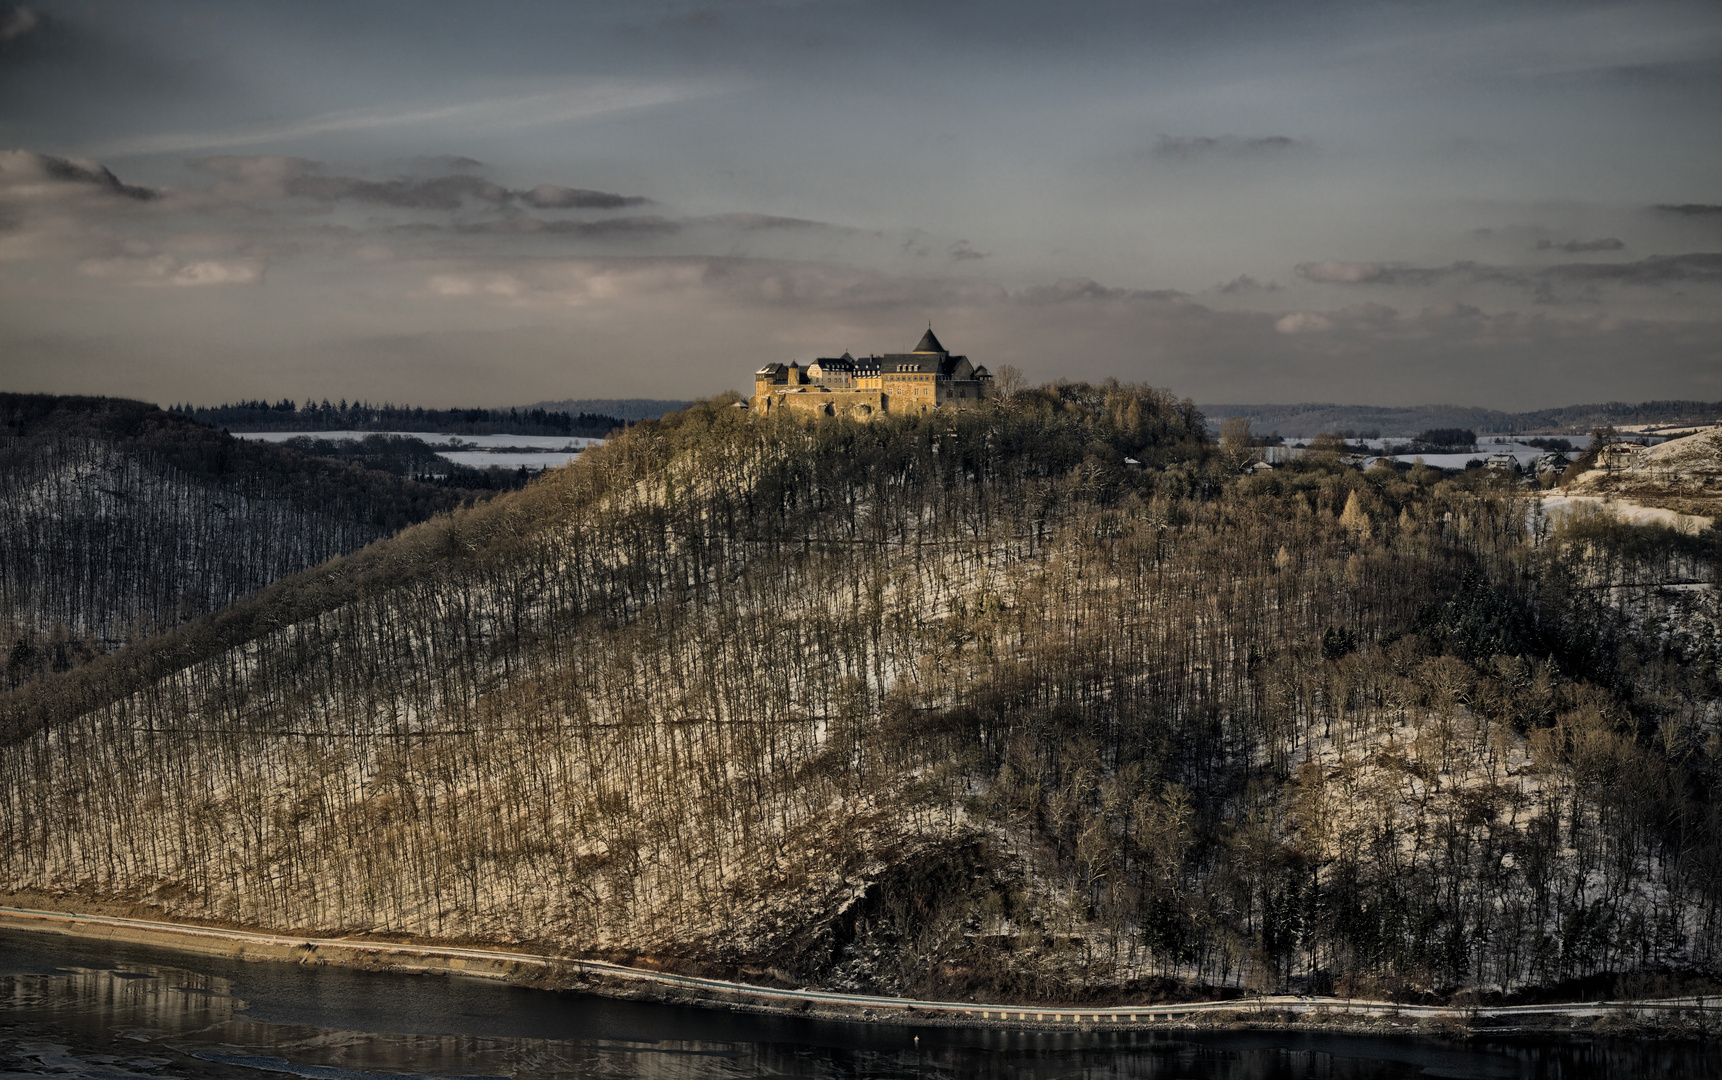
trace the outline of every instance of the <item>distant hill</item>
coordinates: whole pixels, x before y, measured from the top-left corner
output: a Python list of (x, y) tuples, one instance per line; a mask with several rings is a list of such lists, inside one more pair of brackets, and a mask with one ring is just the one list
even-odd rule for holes
[(1312, 435), (1321, 432), (1360, 434), (1372, 432), (1381, 437), (1411, 437), (1424, 430), (1439, 428), (1463, 428), (1494, 434), (1518, 433), (1582, 434), (1604, 425), (1673, 425), (1715, 422), (1722, 417), (1722, 402), (1680, 401), (1653, 401), (1634, 404), (1618, 402), (1578, 405), (1516, 413), (1482, 408), (1448, 405), (1389, 407), (1311, 403), (1288, 405), (1258, 404), (1211, 404), (1199, 406), (1211, 422), (1233, 417), (1246, 417), (1257, 434)]
[(287, 398), (277, 403), (258, 400), (213, 406), (173, 405), (170, 410), (211, 426), (237, 432), (284, 431), (412, 431), (462, 435), (514, 434), (601, 438), (622, 425), (623, 418), (614, 414), (536, 406), (496, 409), (483, 408), (439, 409), (365, 402), (315, 402), (308, 399), (301, 405)]
[(148, 403), (114, 398), (0, 394), (0, 647), (8, 651), (0, 685), (16, 686), (43, 673), (72, 667), (125, 641), (134, 641), (233, 603), (253, 590), (491, 493), (461, 486), (421, 482), (260, 442), (244, 441)]
[(521, 407), (522, 411), (539, 409), (577, 414), (584, 413), (601, 414), (629, 421), (635, 421), (658, 418), (670, 412), (678, 411), (690, 405), (690, 401), (650, 399), (565, 399), (556, 401), (544, 401)]

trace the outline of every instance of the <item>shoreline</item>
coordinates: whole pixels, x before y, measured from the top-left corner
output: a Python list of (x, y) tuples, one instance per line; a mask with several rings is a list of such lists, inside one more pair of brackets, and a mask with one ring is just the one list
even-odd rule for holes
[(1279, 995), (1240, 1000), (1109, 1007), (1041, 1006), (916, 1000), (806, 989), (785, 989), (636, 968), (604, 961), (464, 946), (411, 944), (364, 937), (325, 938), (72, 911), (0, 906), (0, 928), (138, 945), (239, 960), (338, 966), (412, 974), (473, 976), (539, 989), (579, 991), (613, 998), (850, 1023), (1051, 1032), (1271, 1030), (1462, 1037), (1486, 1035), (1561, 1035), (1704, 1038), (1722, 1029), (1722, 998), (1683, 998), (1487, 1007), (1408, 1005), (1385, 1001)]

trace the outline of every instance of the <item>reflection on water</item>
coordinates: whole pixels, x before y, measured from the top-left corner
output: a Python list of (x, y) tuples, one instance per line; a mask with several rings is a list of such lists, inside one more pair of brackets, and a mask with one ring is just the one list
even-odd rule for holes
[(491, 1077), (715, 1078), (777, 1076), (829, 1078), (1014, 1077), (1145, 1077), (1163, 1080), (1386, 1080), (1404, 1077), (1722, 1077), (1721, 1057), (1696, 1044), (1526, 1040), (1448, 1041), (1248, 1032), (1193, 1036), (1146, 1033), (1051, 1034), (861, 1026), (612, 1001), (579, 994), (527, 990), (475, 979), (378, 974), (333, 968), (239, 962), (0, 930), (0, 1080), (44, 1075), (132, 1080), (148, 1077), (236, 1077), (265, 1080), (272, 1074), (319, 1080), (372, 1080), (403, 1075), (481, 1080)]

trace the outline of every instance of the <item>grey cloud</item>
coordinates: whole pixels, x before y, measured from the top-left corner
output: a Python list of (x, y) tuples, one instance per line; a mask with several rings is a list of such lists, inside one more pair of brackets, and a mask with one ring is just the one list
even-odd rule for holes
[(1248, 274), (1243, 274), (1229, 282), (1216, 287), (1217, 291), (1223, 294), (1233, 295), (1246, 294), (1256, 292), (1271, 292), (1282, 291), (1284, 287), (1275, 282), (1262, 283)]
[(543, 184), (519, 195), (522, 201), (531, 206), (543, 209), (615, 209), (649, 204), (652, 200), (639, 196), (627, 196), (613, 193)]
[(1182, 161), (1213, 157), (1258, 157), (1283, 153), (1304, 144), (1289, 137), (1278, 135), (1256, 137), (1220, 136), (1183, 136), (1177, 137), (1162, 135), (1157, 137), (1150, 154), (1157, 158)]
[(8, 45), (36, 30), (41, 24), (41, 17), (30, 7), (20, 5), (0, 12), (0, 46)]
[(350, 177), (314, 175), (315, 164), (306, 163), (306, 168), (287, 182), (286, 194), (329, 202), (349, 200), (407, 209), (458, 210), (468, 199), (500, 208), (517, 201), (538, 209), (616, 209), (649, 204), (650, 198), (545, 184), (523, 191), (515, 191), (476, 176), (456, 174), (423, 179), (397, 179), (374, 181)]
[(1708, 204), (1687, 203), (1685, 204), (1659, 204), (1654, 209), (1661, 213), (1690, 217), (1703, 216), (1722, 215), (1722, 205)]
[[(1613, 263), (1570, 263), (1538, 268), (1503, 267), (1465, 261), (1442, 267), (1419, 267), (1373, 262), (1349, 262), (1333, 261), (1298, 264), (1297, 273), (1309, 281), (1327, 284), (1374, 285), (1428, 285), (1445, 280), (1497, 283), (1533, 288), (1545, 295), (1551, 282), (1584, 283), (1609, 282), (1648, 286), (1722, 281), (1722, 253), (1699, 253), (1666, 256), (1653, 256), (1631, 262)], [(1563, 244), (1562, 250), (1613, 250), (1608, 247), (1569, 247)]]
[(1132, 290), (1108, 287), (1088, 278), (1065, 278), (1051, 285), (1029, 287), (1014, 295), (1021, 301), (1037, 305), (1062, 304), (1084, 301), (1144, 301), (1167, 302), (1188, 300), (1187, 294), (1176, 290)]
[(523, 235), (570, 235), (591, 237), (664, 235), (679, 232), (683, 227), (681, 223), (658, 216), (636, 216), (591, 221), (569, 220), (547, 220), (535, 218), (513, 218), (462, 226), (460, 232)]
[(954, 261), (967, 261), (984, 259), (988, 257), (989, 253), (975, 250), (966, 239), (960, 239), (950, 247), (949, 257)]
[(286, 191), (287, 195), (329, 201), (346, 199), (401, 208), (449, 210), (459, 209), (467, 198), (499, 206), (508, 202), (513, 195), (507, 189), (480, 178), (468, 176), (447, 176), (421, 181), (401, 180), (369, 181), (347, 177), (300, 175), (288, 181)]
[(1298, 275), (1312, 282), (1339, 284), (1429, 284), (1451, 271), (1377, 262), (1326, 261), (1301, 263), (1294, 268)]
[(1625, 244), (1617, 238), (1603, 238), (1587, 241), (1572, 240), (1558, 245), (1547, 239), (1538, 241), (1535, 250), (1558, 250), (1569, 253), (1581, 253), (1599, 251), (1615, 251), (1624, 249)]
[(105, 193), (137, 201), (152, 201), (160, 198), (160, 193), (153, 189), (121, 182), (109, 169), (94, 162), (80, 161), (27, 151), (14, 151), (5, 156), (10, 160), (0, 164), (0, 171), (21, 171), (32, 170), (49, 179), (64, 183), (90, 185)]
[(1675, 256), (1655, 256), (1629, 263), (1563, 264), (1538, 272), (1558, 280), (1573, 281), (1615, 281), (1632, 284), (1657, 285), (1681, 282), (1722, 282), (1722, 253), (1689, 253)]
[(691, 220), (698, 223), (710, 223), (745, 231), (789, 230), (798, 231), (828, 230), (837, 232), (850, 233), (857, 231), (846, 227), (809, 219), (753, 213), (734, 212), (707, 216)]

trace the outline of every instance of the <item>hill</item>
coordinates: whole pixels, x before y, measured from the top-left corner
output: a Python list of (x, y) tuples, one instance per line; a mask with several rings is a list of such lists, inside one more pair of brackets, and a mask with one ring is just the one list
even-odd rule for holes
[(558, 411), (573, 414), (588, 413), (601, 414), (629, 421), (656, 419), (668, 413), (681, 410), (692, 403), (684, 400), (642, 399), (562, 399), (554, 401), (545, 401), (522, 407), (523, 411), (541, 409), (554, 412)]
[(1296, 405), (1203, 405), (1203, 412), (1213, 421), (1239, 416), (1249, 420), (1256, 433), (1311, 436), (1321, 432), (1358, 434), (1368, 432), (1387, 438), (1409, 438), (1429, 429), (1460, 428), (1495, 434), (1585, 434), (1605, 425), (1619, 426), (1711, 424), (1722, 418), (1722, 402), (1655, 401), (1632, 404), (1618, 402), (1571, 406), (1516, 413), (1481, 408), (1446, 405), (1389, 407), (1305, 403)]
[(538, 406), (503, 409), (476, 408), (438, 409), (342, 400), (338, 403), (305, 401), (302, 405), (286, 399), (276, 403), (258, 400), (212, 406), (176, 405), (170, 410), (212, 427), (241, 432), (286, 431), (368, 431), (377, 432), (408, 431), (463, 435), (511, 434), (601, 438), (624, 423), (618, 416)]
[(0, 885), (133, 900), (173, 914), (330, 933), (358, 930), (499, 943), (831, 987), (1036, 1001), (1146, 999), (1196, 986), (1293, 987), (1413, 995), (1714, 976), (1722, 945), (1722, 820), (1718, 816), (1718, 613), (1713, 591), (1663, 592), (1660, 580), (1715, 580), (1717, 541), (1587, 517), (1533, 532), (1517, 488), (1494, 476), (1350, 469), (1329, 453), (1249, 476), (1232, 450), (1208, 443), (1198, 411), (1144, 387), (1063, 385), (1017, 394), (1001, 409), (856, 423), (759, 422), (724, 397), (635, 427), (530, 485), (267, 587), (224, 610), (0, 700)]
[(259, 587), (374, 541), (490, 492), (422, 483), (235, 438), (149, 404), (119, 399), (0, 394), (0, 646), (6, 650), (5, 687), (86, 661), (119, 645), (227, 606)]

